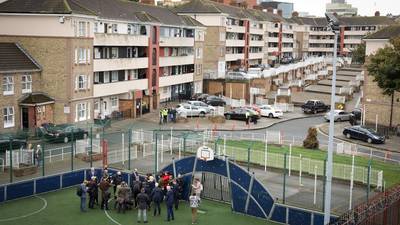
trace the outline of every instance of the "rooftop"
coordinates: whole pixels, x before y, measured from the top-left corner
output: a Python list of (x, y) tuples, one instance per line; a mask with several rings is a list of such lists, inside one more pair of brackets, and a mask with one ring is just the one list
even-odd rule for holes
[(0, 43), (0, 72), (4, 73), (19, 72), (24, 72), (41, 71), (41, 67), (19, 44), (15, 43)]
[(395, 24), (397, 25), (393, 25), (383, 28), (380, 30), (376, 32), (365, 37), (364, 39), (389, 39), (391, 38), (400, 36), (400, 24)]

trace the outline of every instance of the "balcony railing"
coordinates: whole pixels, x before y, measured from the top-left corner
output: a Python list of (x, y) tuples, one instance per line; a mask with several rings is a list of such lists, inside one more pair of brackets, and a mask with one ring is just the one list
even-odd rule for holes
[(148, 67), (148, 57), (142, 57), (140, 58), (127, 58), (107, 59), (95, 59), (93, 63), (94, 65), (94, 72), (102, 71), (121, 70), (137, 69), (146, 68)]
[(148, 46), (149, 38), (148, 36), (142, 35), (137, 35), (119, 34), (99, 33), (95, 33), (94, 42), (94, 46)]
[(245, 45), (245, 41), (243, 40), (235, 40), (227, 39), (226, 42), (226, 46), (229, 47), (231, 46), (236, 47), (244, 47)]
[(193, 82), (194, 78), (193, 73), (188, 73), (184, 74), (167, 76), (163, 76), (159, 78), (159, 85), (160, 87), (164, 87), (173, 85), (186, 83), (191, 82)]
[(137, 80), (121, 81), (117, 82), (100, 84), (95, 84), (93, 87), (93, 93), (94, 97), (98, 97), (114, 95), (127, 93), (133, 90), (146, 90), (148, 87), (148, 79), (139, 79)]
[(188, 46), (194, 46), (194, 38), (192, 37), (160, 37), (160, 46), (170, 46), (175, 47), (175, 46), (179, 47)]
[(187, 56), (176, 56), (160, 57), (159, 60), (159, 65), (160, 67), (171, 66), (180, 65), (193, 64), (194, 62), (194, 55), (189, 55)]
[(227, 54), (225, 55), (225, 59), (226, 61), (230, 61), (243, 60), (244, 58), (244, 53), (239, 53), (237, 54)]

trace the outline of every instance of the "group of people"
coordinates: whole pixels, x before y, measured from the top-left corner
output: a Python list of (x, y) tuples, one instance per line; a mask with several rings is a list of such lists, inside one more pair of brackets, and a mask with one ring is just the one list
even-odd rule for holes
[[(93, 210), (95, 205), (99, 205), (99, 191), (101, 195), (100, 209), (105, 210), (109, 210), (109, 203), (112, 197), (110, 192), (113, 192), (114, 202), (114, 208), (119, 213), (135, 208), (138, 210), (138, 214), (137, 221), (147, 223), (148, 220), (147, 213), (153, 206), (153, 216), (160, 216), (161, 212), (161, 203), (165, 201), (167, 212), (167, 221), (174, 220), (174, 210), (178, 210), (179, 206), (179, 201), (183, 199), (184, 182), (183, 178), (180, 174), (175, 178), (168, 172), (162, 172), (155, 177), (151, 174), (146, 174), (145, 179), (141, 179), (136, 168), (131, 175), (131, 185), (124, 181), (120, 171), (114, 174), (109, 174), (108, 169), (104, 168), (101, 175), (100, 181), (93, 167), (90, 172), (90, 181), (86, 180), (77, 187), (77, 194), (81, 199), (80, 210), (86, 213), (86, 203), (87, 197), (89, 197), (88, 208)], [(193, 193), (189, 198), (189, 204), (192, 209), (192, 224), (196, 223), (197, 213), (197, 209), (200, 203), (200, 195), (202, 190), (202, 186), (199, 179), (195, 179), (192, 188)]]
[(166, 108), (161, 108), (159, 112), (159, 116), (160, 120), (159, 123), (161, 124), (165, 124), (169, 122), (176, 122), (177, 114), (177, 110), (174, 108), (168, 108), (164, 107)]

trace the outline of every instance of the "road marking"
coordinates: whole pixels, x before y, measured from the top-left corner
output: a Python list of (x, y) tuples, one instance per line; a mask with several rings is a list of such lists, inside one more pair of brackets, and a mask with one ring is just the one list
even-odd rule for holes
[(39, 213), (45, 209), (46, 209), (48, 204), (46, 199), (42, 198), (43, 197), (37, 196), (35, 195), (34, 197), (38, 198), (43, 201), (44, 204), (43, 204), (42, 208), (38, 210), (31, 213), (28, 213), (28, 214), (16, 217), (13, 217), (4, 219), (0, 219), (0, 222), (3, 222), (12, 221), (28, 217)]
[[(122, 224), (112, 218), (109, 214), (105, 208), (104, 211), (109, 220), (118, 225), (122, 225)], [(111, 202), (111, 198), (108, 202), (109, 204)]]
[(201, 214), (206, 214), (206, 212), (202, 210), (198, 210), (198, 213)]

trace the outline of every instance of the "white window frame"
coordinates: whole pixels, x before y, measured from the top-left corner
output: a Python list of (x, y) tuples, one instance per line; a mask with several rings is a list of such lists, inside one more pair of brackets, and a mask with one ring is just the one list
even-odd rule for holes
[(87, 61), (86, 62), (87, 58), (87, 52), (85, 48), (79, 48), (78, 51), (78, 63), (81, 64), (85, 64)]
[(196, 58), (199, 59), (203, 58), (203, 48), (197, 48), (196, 51)]
[(10, 128), (15, 126), (15, 114), (14, 107), (10, 106), (6, 107), (4, 107), (2, 111), (3, 115), (3, 127), (6, 128)]
[(112, 96), (111, 98), (110, 96), (111, 108), (118, 108), (118, 96)]
[(111, 50), (111, 59), (115, 59), (118, 58), (119, 52), (117, 51), (119, 51), (117, 47), (112, 47)]
[(88, 87), (87, 83), (87, 79), (86, 75), (79, 75), (77, 79), (78, 79), (77, 85), (77, 89), (80, 90), (84, 90)]
[(77, 106), (76, 117), (78, 121), (85, 121), (87, 118), (87, 104), (85, 103), (78, 103)]
[(85, 21), (79, 21), (78, 24), (78, 36), (81, 37), (85, 37), (87, 33), (86, 31), (86, 27), (87, 25)]
[(3, 95), (13, 95), (14, 93), (14, 77), (11, 75), (6, 75), (8, 76), (3, 76), (2, 83)]
[(26, 74), (21, 77), (22, 92), (23, 94), (27, 93), (31, 93), (32, 91), (32, 75), (28, 74)]
[(118, 82), (119, 79), (117, 78), (119, 78), (118, 73), (118, 71), (111, 71), (111, 82)]

